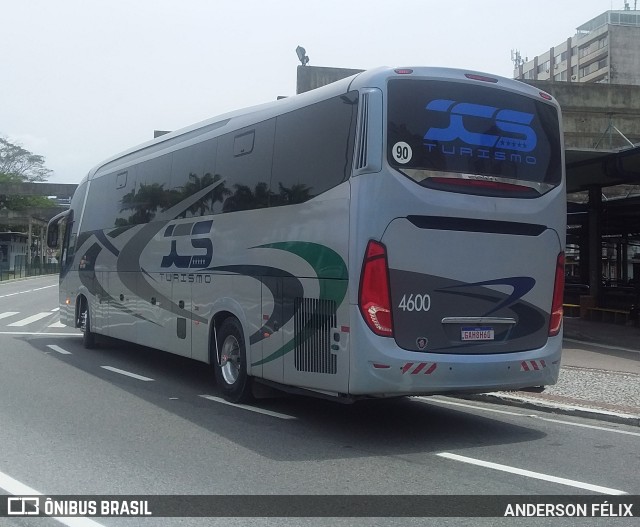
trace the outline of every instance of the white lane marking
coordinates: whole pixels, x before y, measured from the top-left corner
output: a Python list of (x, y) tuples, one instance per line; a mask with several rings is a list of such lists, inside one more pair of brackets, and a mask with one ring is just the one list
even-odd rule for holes
[(589, 408), (587, 400), (583, 406), (572, 404), (568, 404), (531, 397), (516, 395), (512, 395), (508, 393), (500, 393), (499, 398), (506, 399), (515, 400), (520, 402), (524, 402), (553, 409), (563, 409), (572, 412), (581, 412), (596, 415), (605, 415), (614, 416), (627, 419), (636, 419), (640, 416), (636, 414), (628, 414), (601, 409)]
[(263, 414), (269, 416), (289, 420), (296, 420), (297, 418), (293, 416), (251, 406), (248, 405), (231, 403), (221, 398), (209, 395), (200, 395), (200, 397), (216, 402), (238, 408), (254, 412)]
[(29, 293), (53, 287), (57, 287), (57, 284), (53, 285), (32, 289), (11, 293), (4, 295), (0, 295), (0, 298), (4, 298), (18, 295), (22, 294)]
[(56, 345), (47, 345), (47, 347), (61, 354), (72, 354), (72, 353)]
[(50, 328), (62, 328), (67, 327), (66, 325), (60, 322), (56, 322), (48, 326)]
[(591, 342), (568, 338), (564, 338), (563, 341), (581, 345), (597, 347), (610, 350), (640, 353), (640, 351), (636, 349), (627, 348), (615, 346), (612, 346), (604, 344)]
[(58, 307), (55, 308), (50, 311), (52, 312), (56, 312), (60, 310), (60, 308)]
[(420, 402), (431, 403), (436, 403), (467, 408), (481, 410), (489, 412), (510, 415), (525, 417), (537, 417), (533, 414), (525, 414), (517, 412), (511, 411), (501, 410), (468, 404), (441, 399), (434, 397), (416, 397), (415, 399)]
[[(24, 484), (2, 472), (0, 472), (0, 487), (10, 494), (16, 496), (42, 496), (44, 494)], [(102, 527), (104, 525), (88, 518), (76, 517), (49, 517), (69, 527)]]
[(563, 424), (567, 425), (598, 430), (626, 435), (630, 435), (640, 437), (640, 432), (636, 432), (621, 430), (605, 427), (600, 426), (577, 423), (555, 419), (548, 418), (540, 416), (534, 416), (541, 420), (551, 422)]
[(0, 335), (30, 336), (36, 336), (59, 337), (81, 337), (83, 333), (77, 332), (77, 333), (39, 332), (12, 331), (11, 331), (0, 331)]
[(31, 289), (29, 292), (38, 291), (45, 289), (52, 288), (50, 287), (55, 287), (59, 284), (55, 284), (53, 285), (45, 286), (38, 288)]
[(514, 474), (555, 483), (574, 487), (610, 495), (625, 495), (629, 493), (620, 490), (582, 482), (517, 468), (506, 465), (483, 461), (477, 459), (446, 452), (436, 453), (437, 456), (452, 460)]
[(154, 381), (154, 379), (143, 376), (130, 372), (113, 367), (109, 366), (100, 366), (101, 368), (117, 373), (137, 379), (143, 381)]
[(434, 397), (415, 397), (421, 402), (441, 403), (442, 404), (462, 407), (489, 412), (539, 419), (544, 421), (567, 425), (615, 433), (640, 437), (640, 432), (635, 432), (600, 426), (580, 423), (576, 423), (560, 419), (556, 419), (545, 417), (540, 415), (515, 412), (501, 410), (459, 402), (450, 401)]
[(0, 319), (6, 318), (19, 314), (19, 312), (3, 312), (5, 313), (0, 313)]
[(52, 316), (50, 312), (42, 312), (37, 314), (7, 325), (9, 327), (21, 327), (37, 321), (44, 318)]

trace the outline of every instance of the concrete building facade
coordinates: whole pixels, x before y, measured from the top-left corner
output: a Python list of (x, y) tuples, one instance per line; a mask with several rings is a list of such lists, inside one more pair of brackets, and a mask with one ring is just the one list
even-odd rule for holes
[(640, 10), (627, 10), (618, 11), (607, 11), (578, 27), (576, 34), (530, 60), (521, 60), (519, 53), (514, 54), (514, 78), (527, 81), (546, 80), (553, 82), (571, 82), (640, 85)]

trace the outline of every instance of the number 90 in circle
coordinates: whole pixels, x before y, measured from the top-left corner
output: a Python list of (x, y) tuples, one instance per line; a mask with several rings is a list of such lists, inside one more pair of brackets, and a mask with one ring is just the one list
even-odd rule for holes
[(393, 145), (392, 151), (394, 159), (397, 163), (405, 164), (411, 161), (412, 157), (412, 150), (409, 144), (405, 142), (398, 142)]
[(399, 304), (398, 309), (411, 312), (416, 311), (429, 311), (431, 307), (431, 299), (429, 294), (412, 294), (408, 295), (404, 294)]

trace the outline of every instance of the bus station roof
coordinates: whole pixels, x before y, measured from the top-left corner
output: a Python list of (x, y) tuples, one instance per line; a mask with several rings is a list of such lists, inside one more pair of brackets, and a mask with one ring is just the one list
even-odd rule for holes
[(640, 185), (640, 144), (630, 148), (615, 150), (602, 150), (567, 148), (565, 152), (565, 160), (567, 180), (567, 192), (571, 193), (585, 191), (593, 187), (607, 187), (624, 184), (629, 185)]

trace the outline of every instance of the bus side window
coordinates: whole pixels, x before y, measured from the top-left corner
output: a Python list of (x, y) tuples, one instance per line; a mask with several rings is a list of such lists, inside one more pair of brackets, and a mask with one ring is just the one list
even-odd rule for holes
[(76, 190), (70, 204), (70, 212), (66, 219), (61, 225), (64, 230), (62, 247), (61, 262), (61, 266), (68, 266), (72, 263), (75, 249), (78, 228), (82, 210), (88, 186), (86, 179)]
[(243, 210), (249, 210), (268, 207), (271, 196), (269, 185), (273, 152), (273, 146), (276, 119), (269, 119), (246, 129), (240, 130), (224, 135), (219, 138), (216, 172), (224, 181), (226, 193), (223, 197), (222, 211), (226, 213)]
[(172, 158), (171, 153), (145, 161), (136, 166), (136, 185), (130, 192), (123, 197), (121, 211), (129, 214), (129, 224), (140, 224), (152, 222), (158, 214), (171, 207), (172, 202), (170, 190)]
[(357, 91), (343, 96), (337, 97), (278, 116), (277, 120), (271, 188), (273, 193), (272, 206), (302, 203), (338, 185), (347, 179), (351, 172), (357, 107)]
[(87, 198), (86, 211), (82, 219), (82, 230), (83, 232), (107, 229), (114, 227), (120, 206), (119, 193), (122, 193), (124, 189), (116, 191), (116, 173), (111, 173), (92, 179), (90, 183), (90, 191)]
[[(65, 243), (65, 247), (64, 252), (66, 252), (65, 265), (69, 265), (72, 263), (75, 251), (75, 247), (77, 235), (78, 234), (74, 233), (69, 235), (68, 248)], [(69, 224), (67, 227), (67, 232), (71, 232), (73, 225)]]
[(117, 175), (116, 189), (120, 189), (126, 187), (127, 183), (127, 171), (119, 173)]
[[(224, 183), (213, 185), (221, 179), (215, 172), (217, 143), (217, 139), (213, 138), (177, 151), (173, 154), (172, 175), (171, 180), (172, 202), (180, 203), (188, 199), (183, 211), (179, 215), (186, 218), (202, 216), (221, 212), (224, 190)], [(212, 190), (194, 203), (190, 204), (189, 197), (211, 186)]]
[(234, 157), (250, 154), (253, 150), (255, 138), (255, 130), (251, 130), (251, 131), (235, 136), (234, 141)]

